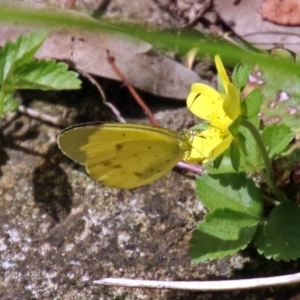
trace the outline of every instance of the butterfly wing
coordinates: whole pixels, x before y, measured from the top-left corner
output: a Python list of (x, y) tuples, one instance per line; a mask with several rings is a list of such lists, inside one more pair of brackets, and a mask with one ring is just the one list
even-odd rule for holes
[(58, 138), (58, 143), (62, 151), (68, 156), (74, 160), (86, 166), (87, 172), (96, 180), (101, 181), (104, 185), (127, 189), (135, 188), (152, 182), (161, 177), (172, 169), (184, 156), (186, 151), (190, 151), (191, 147), (189, 143), (185, 140), (181, 139), (177, 132), (162, 128), (147, 125), (111, 123), (112, 124), (90, 125), (75, 127), (67, 129), (60, 134)]

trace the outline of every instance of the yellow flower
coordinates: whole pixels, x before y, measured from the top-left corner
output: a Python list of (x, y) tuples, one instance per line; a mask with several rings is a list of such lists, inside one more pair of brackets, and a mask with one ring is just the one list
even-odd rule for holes
[(190, 111), (201, 119), (208, 121), (209, 125), (207, 130), (201, 131), (201, 134), (196, 133), (192, 139), (192, 150), (184, 160), (187, 161), (197, 161), (206, 162), (217, 157), (225, 151), (230, 145), (233, 140), (233, 137), (228, 127), (239, 117), (241, 110), (240, 94), (238, 89), (230, 82), (223, 65), (220, 56), (216, 54), (215, 58), (215, 62), (219, 77), (220, 77), (224, 93), (220, 93), (208, 85), (198, 83), (192, 84), (191, 91), (187, 99), (187, 105)]

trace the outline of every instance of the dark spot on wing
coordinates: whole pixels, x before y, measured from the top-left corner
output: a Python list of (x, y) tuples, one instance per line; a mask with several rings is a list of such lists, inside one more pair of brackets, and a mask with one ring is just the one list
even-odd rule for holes
[(110, 161), (105, 161), (101, 163), (103, 164), (102, 165), (106, 167), (111, 165), (112, 162)]
[(159, 169), (154, 169), (152, 168), (150, 169), (151, 173), (161, 173), (161, 170)]
[(113, 165), (112, 168), (117, 169), (122, 168), (122, 165)]
[(116, 144), (115, 147), (117, 151), (121, 150), (123, 146), (122, 144)]
[(135, 172), (134, 174), (135, 176), (140, 178), (141, 177), (141, 173)]

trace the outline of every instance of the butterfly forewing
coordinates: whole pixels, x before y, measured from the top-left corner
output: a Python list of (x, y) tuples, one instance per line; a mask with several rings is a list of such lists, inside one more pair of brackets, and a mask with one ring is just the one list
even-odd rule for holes
[(187, 136), (183, 137), (176, 132), (166, 129), (147, 125), (135, 124), (127, 124), (111, 123), (113, 124), (89, 125), (67, 129), (61, 133), (58, 139), (59, 146), (66, 155), (86, 166), (88, 173), (95, 179), (106, 185), (129, 189), (141, 186), (149, 183), (161, 177), (170, 170), (184, 157), (185, 153), (191, 149)]

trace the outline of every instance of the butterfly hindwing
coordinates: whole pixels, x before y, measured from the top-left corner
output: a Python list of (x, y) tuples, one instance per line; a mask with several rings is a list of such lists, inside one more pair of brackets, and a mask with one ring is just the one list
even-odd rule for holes
[(186, 141), (182, 141), (179, 137), (177, 132), (162, 128), (148, 125), (110, 123), (112, 124), (89, 125), (70, 128), (60, 134), (58, 142), (63, 152), (74, 160), (86, 166), (88, 173), (96, 180), (100, 181), (105, 185), (128, 189), (133, 188), (147, 184), (161, 177), (175, 166), (177, 162), (182, 159), (186, 151), (190, 149), (190, 145)]

